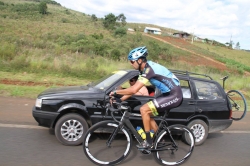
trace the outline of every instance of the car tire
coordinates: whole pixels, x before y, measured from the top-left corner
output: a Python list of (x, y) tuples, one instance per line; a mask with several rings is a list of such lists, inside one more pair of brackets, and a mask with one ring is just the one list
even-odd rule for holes
[[(193, 132), (195, 139), (195, 145), (198, 146), (203, 144), (207, 138), (208, 134), (208, 127), (206, 123), (202, 120), (195, 119), (197, 120), (194, 120), (188, 123), (187, 127)], [(185, 135), (182, 136), (184, 137), (182, 137), (184, 141), (184, 142), (188, 143), (188, 139), (187, 141)]]
[(55, 133), (56, 137), (60, 143), (61, 142), (63, 145), (70, 146), (74, 146), (82, 144), (84, 134), (85, 134), (88, 129), (88, 125), (86, 121), (81, 115), (75, 113), (71, 113), (63, 116), (57, 121), (55, 128)]

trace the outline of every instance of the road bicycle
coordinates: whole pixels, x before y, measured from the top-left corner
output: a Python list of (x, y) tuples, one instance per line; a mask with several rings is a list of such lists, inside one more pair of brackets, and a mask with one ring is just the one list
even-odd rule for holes
[[(85, 154), (89, 160), (98, 165), (115, 165), (123, 161), (129, 155), (132, 148), (133, 141), (132, 136), (133, 135), (136, 141), (141, 145), (144, 141), (130, 121), (130, 118), (137, 116), (141, 116), (140, 114), (132, 113), (130, 107), (126, 106), (126, 102), (118, 103), (116, 109), (107, 102), (106, 103), (106, 116), (108, 113), (112, 116), (113, 120), (103, 121), (99, 122), (91, 127), (86, 133), (83, 142), (83, 149)], [(193, 151), (195, 143), (195, 139), (193, 134), (191, 130), (185, 126), (180, 124), (168, 126), (166, 119), (168, 112), (167, 110), (164, 116), (152, 117), (156, 120), (160, 120), (159, 125), (158, 131), (154, 134), (153, 141), (153, 148), (147, 149), (137, 149), (143, 154), (152, 154), (157, 162), (162, 165), (179, 165), (185, 162), (191, 155)], [(120, 113), (118, 112), (122, 113), (122, 116), (119, 121), (114, 114)], [(185, 135), (185, 142), (181, 139), (184, 133)]]
[[(240, 120), (244, 118), (246, 114), (247, 110), (247, 105), (246, 100), (243, 94), (237, 90), (230, 90), (227, 92), (227, 96), (229, 100), (231, 109), (232, 110), (232, 114), (231, 118), (234, 120)], [(228, 76), (226, 76), (220, 79), (224, 80), (223, 81), (223, 87), (224, 89), (226, 79), (228, 79)]]

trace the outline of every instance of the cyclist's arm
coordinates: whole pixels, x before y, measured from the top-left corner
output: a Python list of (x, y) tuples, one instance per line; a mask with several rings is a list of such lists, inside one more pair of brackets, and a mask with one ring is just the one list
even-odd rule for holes
[[(132, 95), (138, 92), (144, 85), (144, 83), (138, 80), (139, 81), (135, 81), (137, 82), (132, 86), (126, 89), (120, 90), (116, 90), (116, 94), (123, 95), (128, 95), (130, 96), (126, 98), (126, 99), (130, 97)], [(111, 92), (111, 95), (113, 95), (113, 92)]]
[(125, 95), (119, 99), (122, 99), (120, 100), (124, 101), (128, 99), (128, 98), (132, 96), (133, 95)]

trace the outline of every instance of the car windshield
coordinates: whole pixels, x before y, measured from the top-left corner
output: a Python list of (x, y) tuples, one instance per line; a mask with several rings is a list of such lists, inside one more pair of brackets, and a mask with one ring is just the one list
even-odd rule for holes
[(93, 82), (90, 84), (88, 85), (93, 87), (99, 89), (101, 89), (102, 90), (107, 88), (116, 82), (122, 77), (128, 73), (125, 71), (116, 71), (112, 73), (111, 74), (104, 77), (98, 80)]

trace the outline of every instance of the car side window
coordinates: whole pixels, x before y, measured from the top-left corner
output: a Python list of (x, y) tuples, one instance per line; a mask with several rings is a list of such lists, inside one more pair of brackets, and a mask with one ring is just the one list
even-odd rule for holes
[(190, 89), (189, 82), (186, 80), (180, 80), (180, 83), (183, 95), (183, 98), (192, 98), (192, 94)]
[(222, 95), (217, 86), (215, 83), (201, 81), (195, 80), (194, 81), (195, 84), (198, 97), (198, 99), (205, 100), (213, 100), (222, 99)]

